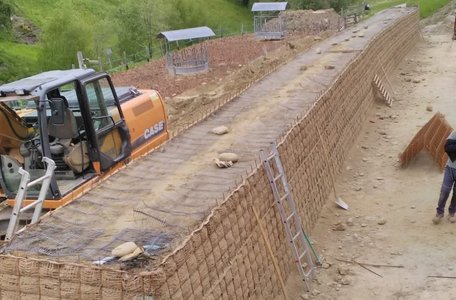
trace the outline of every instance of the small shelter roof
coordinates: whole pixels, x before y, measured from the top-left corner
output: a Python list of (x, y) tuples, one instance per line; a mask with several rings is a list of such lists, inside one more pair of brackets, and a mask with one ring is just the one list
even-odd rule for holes
[(215, 36), (215, 34), (212, 29), (206, 26), (202, 26), (204, 27), (199, 27), (179, 30), (169, 31), (162, 32), (158, 34), (157, 38), (164, 38), (168, 41), (171, 42), (175, 41), (195, 39), (202, 38), (206, 38), (210, 37)]
[(257, 2), (253, 4), (251, 11), (253, 12), (257, 12), (276, 11), (285, 11), (288, 4), (288, 2)]

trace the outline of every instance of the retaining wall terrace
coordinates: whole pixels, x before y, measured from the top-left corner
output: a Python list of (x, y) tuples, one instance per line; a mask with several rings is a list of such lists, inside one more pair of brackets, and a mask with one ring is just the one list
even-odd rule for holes
[[(159, 267), (151, 271), (134, 273), (80, 264), (63, 263), (10, 255), (0, 256), (0, 299), (146, 299), (143, 295), (151, 295), (155, 299), (270, 299), (282, 293), (278, 274), (286, 280), (294, 265), (289, 244), (286, 240), (283, 226), (274, 205), (271, 189), (263, 168), (257, 163), (258, 167), (217, 207), (200, 227), (189, 236), (181, 246), (165, 258)], [(319, 95), (306, 114), (295, 121), (288, 132), (284, 133), (278, 147), (305, 230), (310, 233), (331, 190), (331, 172), (338, 174), (351, 147), (356, 139), (376, 98), (372, 82), (374, 75), (391, 71), (414, 45), (418, 37), (419, 18), (417, 9), (409, 9), (408, 14), (388, 24), (381, 33), (369, 41), (367, 45), (339, 75), (327, 90)], [(275, 270), (271, 253), (278, 262), (279, 269)], [(321, 140), (318, 131), (323, 135)], [(331, 149), (328, 154), (325, 148)]]

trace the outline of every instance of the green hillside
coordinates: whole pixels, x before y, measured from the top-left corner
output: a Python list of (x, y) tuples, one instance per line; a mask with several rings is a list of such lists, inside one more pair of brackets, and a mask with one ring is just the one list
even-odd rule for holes
[[(148, 54), (157, 57), (161, 54), (160, 43), (154, 38), (159, 31), (208, 25), (218, 34), (235, 34), (240, 32), (241, 28), (245, 31), (252, 31), (252, 16), (248, 4), (256, 1), (238, 0), (69, 0), (0, 0), (0, 83), (49, 69), (65, 69), (77, 64), (76, 53), (80, 49), (85, 56), (94, 59), (101, 58), (105, 66), (110, 60), (112, 66), (120, 65), (126, 56), (130, 64), (145, 59)], [(404, 2), (420, 5), (422, 18), (432, 14), (439, 8), (451, 1), (449, 0), (370, 0), (374, 12)], [(362, 0), (290, 0), (291, 8), (336, 6), (345, 5)], [(36, 44), (26, 44), (23, 37), (31, 34)], [(21, 22), (15, 21), (8, 23), (12, 16), (18, 16)], [(112, 55), (108, 60), (106, 53), (108, 49), (112, 49)], [(18, 29), (22, 34), (17, 35)]]
[(427, 18), (433, 14), (439, 9), (451, 2), (451, 0), (375, 0), (370, 3), (373, 3), (374, 12), (376, 12), (392, 6), (401, 4), (405, 3), (412, 6), (419, 6), (420, 10), (420, 14), (421, 18)]
[[(223, 34), (239, 32), (241, 27), (245, 29), (251, 28), (252, 18), (248, 7), (242, 6), (238, 0), (90, 0), (0, 0), (0, 6), (4, 3), (8, 3), (13, 6), (13, 14), (27, 20), (39, 33), (39, 43), (35, 45), (28, 45), (22, 44), (15, 38), (0, 34), (0, 82), (20, 77), (48, 69), (61, 68), (68, 68), (77, 63), (76, 58), (76, 51), (82, 50), (87, 57), (95, 58), (105, 53), (107, 48), (111, 48), (113, 52), (113, 58), (122, 58), (125, 51), (128, 56), (132, 56), (139, 52), (145, 52), (146, 47), (152, 48), (155, 55), (161, 51), (159, 43), (155, 38), (156, 34), (161, 31), (206, 25), (212, 27), (217, 34), (222, 30)], [(2, 27), (0, 21), (0, 32)]]

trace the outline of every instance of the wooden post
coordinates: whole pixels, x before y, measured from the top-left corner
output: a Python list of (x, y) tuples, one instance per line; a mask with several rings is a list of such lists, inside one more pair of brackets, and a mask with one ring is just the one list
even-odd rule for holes
[(98, 62), (100, 70), (101, 71), (103, 71), (103, 65), (101, 56), (98, 56)]
[(262, 225), (261, 220), (256, 210), (252, 205), (251, 207), (252, 209), (263, 237), (265, 243), (267, 247), (267, 251), (270, 256), (270, 257), (275, 269), (277, 277), (278, 277), (281, 288), (284, 295), (285, 300), (286, 300), (290, 299), (287, 293), (286, 286), (285, 288), (285, 283), (281, 275), (278, 263), (273, 253), (272, 248), (269, 241), (266, 233)]
[(82, 51), (78, 51), (77, 53), (77, 57), (80, 70), (81, 69), (85, 69), (84, 60)]
[(127, 55), (125, 50), (123, 53), (124, 63), (126, 70), (127, 70), (129, 69), (128, 64)]

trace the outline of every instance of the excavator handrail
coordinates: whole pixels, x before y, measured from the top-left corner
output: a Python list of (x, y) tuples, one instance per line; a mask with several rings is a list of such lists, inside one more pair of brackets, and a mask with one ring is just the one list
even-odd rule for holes
[[(15, 203), (6, 234), (5, 240), (10, 241), (13, 236), (15, 235), (19, 221), (20, 214), (34, 207), (35, 209), (31, 222), (31, 224), (38, 222), (42, 209), (43, 203), (46, 197), (56, 166), (55, 162), (51, 158), (43, 157), (42, 161), (47, 164), (47, 167), (45, 175), (31, 182), (30, 181), (30, 173), (20, 167), (19, 172), (22, 176), (18, 191), (16, 195)], [(42, 183), (38, 199), (26, 206), (22, 208), (22, 204), (27, 194), (27, 189), (39, 183)]]

